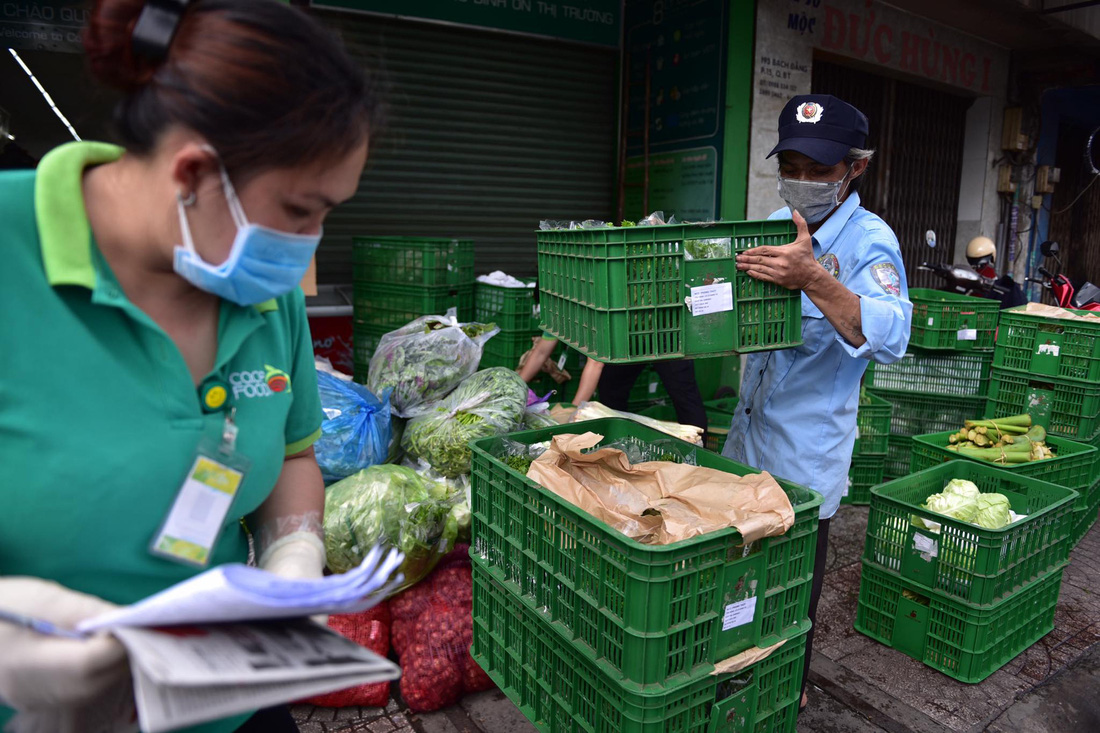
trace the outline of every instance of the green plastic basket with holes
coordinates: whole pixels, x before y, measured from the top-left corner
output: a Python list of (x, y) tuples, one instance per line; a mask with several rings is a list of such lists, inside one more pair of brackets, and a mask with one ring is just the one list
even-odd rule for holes
[(880, 390), (897, 390), (909, 392), (968, 397), (983, 397), (987, 395), (989, 384), (990, 368), (993, 361), (993, 352), (975, 351), (958, 353), (911, 351), (892, 364), (869, 363), (865, 373), (864, 384), (869, 389)]
[[(877, 486), (871, 489), (871, 503), (863, 559), (898, 574), (908, 581), (919, 582), (940, 593), (973, 606), (984, 606), (997, 603), (1018, 591), (1020, 587), (1063, 565), (1067, 559), (1078, 492), (1037, 479), (1021, 476), (981, 462), (958, 460), (938, 465)], [(988, 529), (922, 508), (930, 495), (939, 494), (952, 479), (972, 481), (984, 493), (1000, 493), (1007, 497), (1013, 511), (1022, 517), (999, 529)]]
[(984, 465), (994, 465), (998, 468), (1017, 475), (1036, 478), (1080, 492), (1077, 506), (1083, 508), (1088, 487), (1092, 485), (1096, 477), (1097, 448), (1089, 445), (1051, 436), (1046, 437), (1046, 443), (1055, 452), (1055, 457), (1043, 460), (1001, 465), (965, 456), (949, 448), (949, 437), (958, 431), (946, 431), (913, 437), (911, 470), (918, 471), (952, 460), (972, 460)]
[(870, 503), (872, 487), (882, 483), (884, 474), (884, 461), (882, 456), (873, 455), (869, 456), (853, 456), (849, 471), (848, 486), (841, 499), (841, 504), (856, 505), (866, 505)]
[(890, 434), (910, 437), (921, 434), (959, 428), (966, 420), (980, 419), (986, 413), (987, 403), (986, 397), (970, 397), (932, 394), (915, 391), (888, 390), (876, 388), (873, 394), (892, 404), (890, 420)]
[(765, 658), (736, 673), (717, 676), (704, 673), (673, 686), (640, 686), (620, 681), (602, 660), (594, 659), (584, 646), (571, 641), (569, 632), (503, 584), (474, 555), (473, 568), (473, 658), (540, 732), (556, 733), (795, 733), (806, 649), (805, 634), (793, 637)]
[(889, 450), (888, 442), (893, 412), (893, 405), (885, 399), (876, 395), (868, 393), (865, 395), (866, 403), (862, 397), (857, 413), (857, 437), (853, 450), (853, 455), (860, 456), (885, 456)]
[(483, 323), (494, 323), (500, 328), (502, 333), (521, 333), (528, 337), (539, 333), (539, 320), (534, 288), (512, 288), (477, 282), (474, 286), (474, 320)]
[(632, 540), (511, 468), (504, 460), (507, 441), (528, 445), (550, 440), (554, 435), (589, 431), (603, 436), (603, 443), (625, 440), (661, 445), (661, 450), (691, 456), (698, 465), (741, 476), (757, 471), (629, 420), (601, 419), (473, 441), (472, 487), (473, 555), (483, 560), (493, 577), (524, 597), (567, 632), (571, 641), (626, 682), (652, 687), (672, 685), (713, 669), (714, 664), (753, 646), (765, 647), (806, 632), (821, 495), (793, 483), (778, 481), (794, 507), (794, 523), (785, 535), (763, 538), (746, 547), (736, 529), (715, 532), (668, 545), (649, 545)]
[[(689, 225), (537, 231), (540, 299), (542, 327), (579, 351), (606, 363), (632, 363), (666, 359), (691, 358), (788, 348), (801, 344), (801, 293), (757, 280), (736, 269), (735, 253), (761, 245), (783, 245), (792, 241), (796, 230), (790, 221), (776, 220)], [(722, 244), (707, 253), (724, 256), (701, 259), (688, 256), (694, 242), (705, 240)]]
[(393, 237), (359, 236), (352, 239), (353, 277), (356, 282), (368, 282), (392, 285), (439, 286), (471, 285), (474, 280), (474, 246), (472, 241), (447, 238)]
[(970, 606), (925, 586), (873, 565), (864, 560), (855, 625), (856, 630), (962, 682), (978, 684), (1053, 630), (1054, 619), (1065, 563), (1019, 588), (1018, 592), (996, 605), (985, 607)]
[(909, 290), (909, 298), (913, 305), (910, 345), (921, 348), (960, 351), (979, 349), (989, 350), (993, 348), (1000, 305), (999, 301), (928, 289), (915, 288)]
[(1084, 311), (1070, 311), (1084, 320), (1052, 318), (1026, 312), (1027, 305), (1001, 311), (994, 363), (996, 367), (1039, 377), (1044, 376), (1061, 379), (1100, 384), (1100, 319)]
[(1076, 546), (1096, 522), (1100, 508), (1100, 477), (1085, 493), (1087, 500), (1084, 506), (1075, 510), (1073, 527), (1070, 538), (1071, 548)]
[(388, 330), (395, 330), (424, 315), (445, 315), (450, 308), (455, 308), (458, 320), (465, 322), (473, 319), (473, 285), (459, 286), (423, 287), (369, 283), (356, 283), (353, 287), (354, 318), (358, 323)]
[(1100, 429), (1100, 383), (1095, 384), (1024, 374), (994, 367), (992, 371), (989, 398), (988, 416), (996, 419), (1029, 412), (1035, 422), (1044, 426), (1051, 435), (1089, 443)]
[(883, 463), (884, 467), (883, 480), (887, 481), (908, 475), (910, 471), (912, 438), (890, 434), (887, 441), (888, 449)]

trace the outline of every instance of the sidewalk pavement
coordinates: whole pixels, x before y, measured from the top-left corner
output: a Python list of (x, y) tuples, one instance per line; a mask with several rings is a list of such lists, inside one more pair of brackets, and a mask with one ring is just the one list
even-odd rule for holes
[[(858, 596), (861, 558), (867, 521), (867, 508), (844, 506), (832, 521), (825, 583), (819, 609), (809, 689), (809, 705), (799, 718), (798, 733), (1097, 733), (1100, 729), (1100, 525), (1095, 526), (1074, 551), (1065, 573), (1053, 631), (977, 686), (958, 682), (853, 630)], [(298, 706), (293, 711), (303, 733), (531, 733), (536, 730), (500, 691), (469, 696), (459, 705), (433, 714), (411, 714), (392, 699), (387, 709), (353, 708), (338, 710)]]

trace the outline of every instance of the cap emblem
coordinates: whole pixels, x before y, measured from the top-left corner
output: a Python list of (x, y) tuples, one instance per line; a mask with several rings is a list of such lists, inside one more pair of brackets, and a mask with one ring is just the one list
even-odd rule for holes
[(796, 118), (799, 123), (812, 123), (816, 124), (821, 119), (824, 109), (820, 104), (813, 102), (808, 102), (798, 107)]

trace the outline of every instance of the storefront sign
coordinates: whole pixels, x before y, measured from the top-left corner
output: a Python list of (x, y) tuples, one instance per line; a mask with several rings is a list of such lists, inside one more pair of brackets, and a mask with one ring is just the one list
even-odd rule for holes
[(621, 6), (619, 0), (569, 0), (564, 2), (557, 0), (310, 0), (313, 7), (376, 13), (450, 22), (465, 25), (538, 35), (615, 47), (619, 47), (621, 30)]
[(0, 47), (22, 50), (38, 50), (77, 53), (82, 51), (81, 32), (90, 12), (86, 3), (79, 0), (28, 0), (10, 1), (0, 0)]

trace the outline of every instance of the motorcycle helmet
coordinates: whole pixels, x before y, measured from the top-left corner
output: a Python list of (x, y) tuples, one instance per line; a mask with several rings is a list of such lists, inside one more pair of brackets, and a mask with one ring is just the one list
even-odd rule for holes
[(985, 267), (994, 265), (996, 261), (996, 246), (990, 238), (983, 236), (979, 236), (972, 239), (968, 244), (966, 251), (966, 256), (970, 265), (976, 269), (981, 269)]

